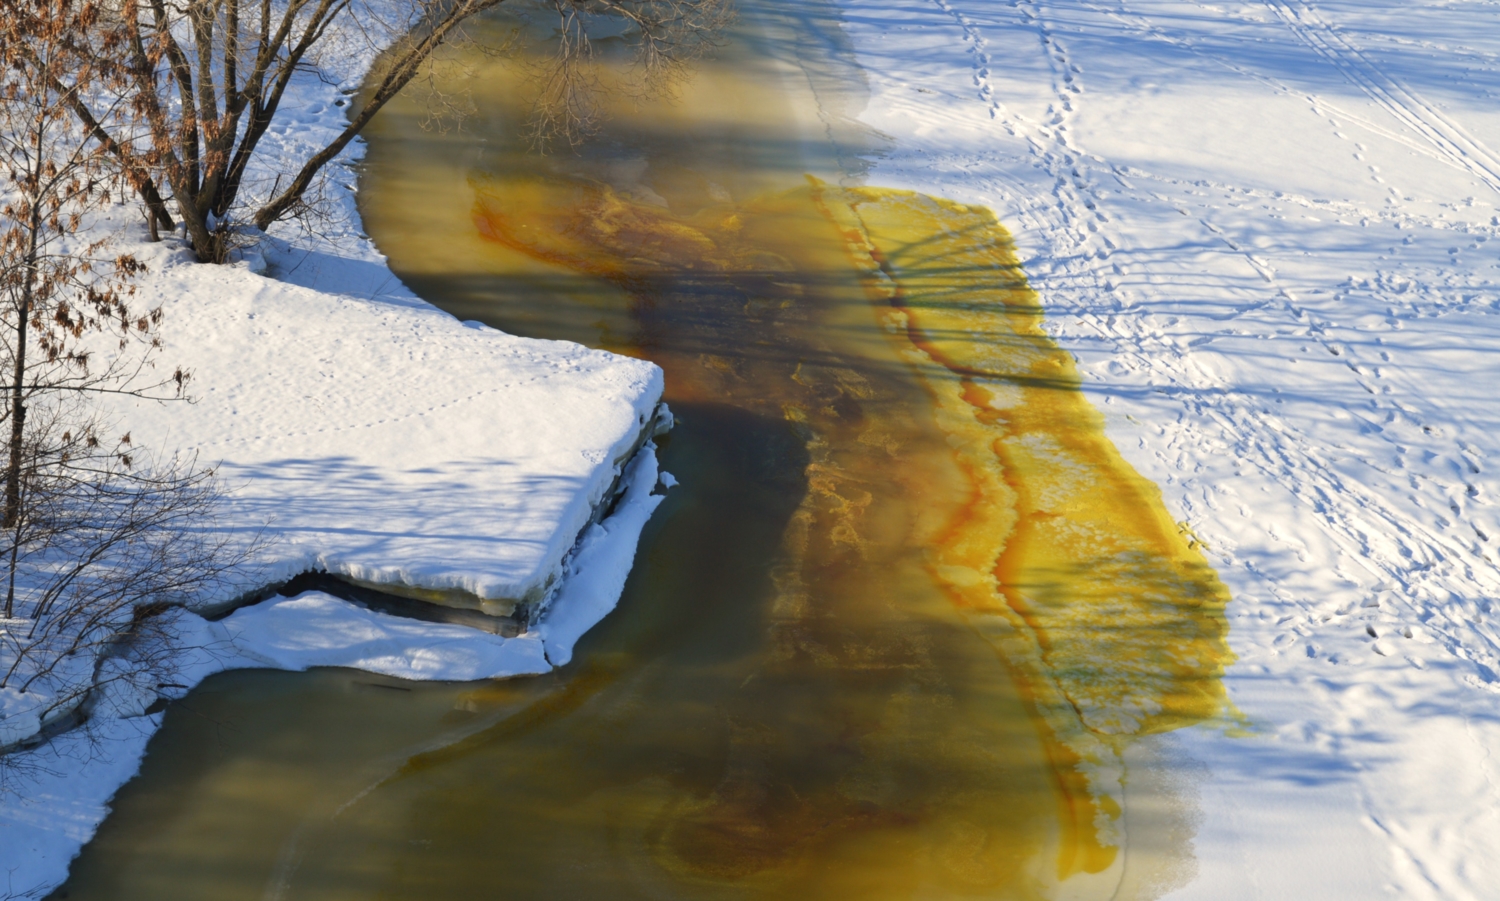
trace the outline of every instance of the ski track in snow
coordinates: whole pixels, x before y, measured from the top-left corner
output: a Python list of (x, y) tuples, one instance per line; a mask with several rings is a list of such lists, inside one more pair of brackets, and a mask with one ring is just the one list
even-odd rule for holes
[(1487, 148), (1446, 117), (1433, 105), (1373, 64), (1335, 28), (1322, 18), (1313, 5), (1295, 0), (1266, 0), (1266, 4), (1301, 41), (1329, 62), (1395, 118), (1421, 135), (1453, 164), (1472, 172), (1492, 188), (1500, 192), (1500, 160)]
[[(848, 6), (862, 52), (892, 31), (936, 33), (920, 63), (875, 84), (875, 127), (900, 136), (896, 120), (919, 123), (903, 154), (876, 167), (872, 183), (902, 172), (910, 186), (989, 204), (1016, 235), (1056, 336), (1077, 354), (1116, 439), (1201, 537), (1233, 590), (1232, 641), (1246, 672), (1286, 679), (1309, 698), (1303, 719), (1259, 725), (1353, 771), (1352, 808), (1387, 855), (1372, 884), (1402, 897), (1483, 898), (1493, 889), (1500, 779), (1489, 746), (1500, 734), (1493, 709), (1500, 687), (1500, 636), (1487, 618), (1500, 591), (1496, 413), (1481, 384), (1500, 385), (1495, 239), (1500, 233), (1500, 157), (1459, 122), (1460, 116), (1384, 62), (1397, 51), (1461, 60), (1490, 78), (1500, 67), (1500, 53), (1471, 47), (1422, 36), (1389, 26), (1444, 12), (1391, 5), (1382, 20), (1342, 24), (1366, 10), (1290, 0), (1217, 4), (1184, 0), (1010, 0), (888, 0)], [(1091, 150), (1106, 130), (1088, 125), (1094, 67), (1120, 70), (1099, 48), (1125, 48), (1310, 112), (1297, 125), (1349, 179), (1323, 191), (1281, 190), (1261, 173), (1160, 164)], [(1467, 199), (1425, 183), (1435, 163), (1469, 183)], [(958, 99), (944, 106), (913, 99), (900, 78)], [(1050, 96), (1024, 95), (1031, 72), (1047, 74)], [(1252, 878), (1234, 896), (1276, 897)], [(1463, 763), (1463, 776), (1429, 772), (1444, 759)], [(1106, 108), (1123, 94), (1118, 82), (1092, 108)], [(1401, 761), (1432, 749), (1449, 757)]]

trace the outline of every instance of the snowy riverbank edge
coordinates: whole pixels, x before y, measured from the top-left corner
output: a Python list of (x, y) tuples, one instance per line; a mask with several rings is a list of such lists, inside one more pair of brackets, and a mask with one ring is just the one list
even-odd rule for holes
[[(663, 480), (650, 442), (634, 458), (624, 479), (624, 492), (609, 517), (587, 529), (569, 558), (568, 574), (542, 623), (518, 637), (504, 638), (461, 626), (427, 623), (374, 612), (318, 592), (279, 598), (241, 609), (216, 623), (184, 610), (173, 614), (183, 652), (172, 693), (182, 697), (208, 676), (231, 669), (264, 668), (300, 671), (319, 666), (347, 667), (415, 681), (465, 681), (544, 673), (570, 661), (576, 641), (615, 607), (632, 565), (641, 531), (663, 497), (655, 491)], [(114, 793), (134, 776), (163, 714), (145, 712), (158, 696), (160, 687), (115, 683), (98, 704), (86, 730), (69, 731), (24, 754), (26, 758), (0, 805), (0, 897), (40, 898), (67, 878), (69, 864), (106, 816)]]
[(1176, 767), (1177, 792), (1197, 827), (1161, 853), (1179, 858), (1170, 878), (1145, 893), (1177, 899), (1486, 899), (1500, 882), (1500, 636), (1490, 623), (1500, 591), (1500, 402), (1500, 290), (1494, 249), (1500, 236), (1500, 34), (1491, 4), (1401, 0), (1271, 0), (1226, 4), (1174, 0), (1013, 0), (840, 0), (839, 36), (849, 40), (868, 81), (868, 101), (856, 117), (879, 152), (865, 180), (989, 207), (1012, 232), (1059, 344), (1073, 352), (1116, 445), (1198, 535), (1232, 594), (1230, 643), (1238, 658), (1224, 682), (1251, 729), (1198, 728), (1149, 739)]

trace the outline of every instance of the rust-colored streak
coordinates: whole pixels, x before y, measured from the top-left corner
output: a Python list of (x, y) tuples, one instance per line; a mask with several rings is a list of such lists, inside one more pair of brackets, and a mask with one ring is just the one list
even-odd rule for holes
[[(827, 616), (870, 616), (852, 599), (876, 591), (871, 579), (911, 583), (914, 564), (1000, 653), (1037, 723), (1056, 806), (1055, 879), (1110, 872), (1119, 864), (1122, 742), (1216, 716), (1225, 702), (1217, 680), (1227, 660), (1224, 587), (1166, 514), (1158, 491), (1130, 468), (1104, 434), (1102, 419), (1082, 395), (1072, 359), (1041, 330), (1042, 308), (1024, 281), (1005, 232), (988, 212), (906, 192), (810, 186), (736, 205), (712, 203), (684, 215), (630, 201), (602, 185), (557, 180), (480, 186), (475, 218), (484, 236), (533, 258), (610, 281), (655, 310), (636, 313), (668, 330), (714, 318), (698, 307), (702, 296), (741, 298), (748, 319), (724, 329), (749, 329), (736, 352), (734, 337), (679, 333), (656, 348), (674, 399), (730, 398), (751, 409), (782, 415), (805, 435), (811, 454), (807, 498), (793, 523), (776, 579), (779, 592), (771, 673), (844, 671), (891, 666), (890, 653), (829, 640)], [(736, 770), (710, 796), (677, 806), (658, 851), (672, 871), (731, 881), (762, 880), (806, 866), (807, 856), (861, 834), (886, 834), (941, 814), (854, 803), (844, 792), (778, 780), (758, 752), (759, 765)], [(740, 746), (765, 746), (765, 731), (736, 729)], [(1003, 882), (1034, 884), (1028, 865), (1016, 862)], [(882, 729), (866, 724), (851, 747), (874, 741)], [(881, 329), (856, 340), (859, 316)], [(898, 386), (915, 378), (916, 396)]]
[[(850, 252), (869, 256), (868, 290), (888, 312), (889, 325), (931, 366), (925, 374), (937, 404), (939, 426), (949, 434), (965, 472), (981, 488), (952, 520), (933, 553), (933, 570), (961, 605), (978, 615), (998, 614), (1005, 620), (1002, 645), (1057, 742), (1050, 748), (1079, 840), (1070, 843), (1078, 858), (1060, 860), (1060, 872), (1104, 870), (1113, 860), (1115, 849), (1088, 825), (1118, 818), (1118, 803), (1101, 784), (1081, 785), (1079, 771), (1103, 766), (1122, 740), (1217, 716), (1225, 702), (1219, 678), (1230, 659), (1224, 610), (1229, 596), (1197, 549), (1167, 515), (1158, 490), (1134, 472), (1105, 436), (1102, 418), (1083, 396), (1073, 360), (1042, 332), (1040, 305), (1021, 277), (1008, 238), (989, 212), (903, 192), (864, 189), (839, 192), (858, 228), (841, 230), (859, 237)], [(844, 210), (825, 200), (824, 207), (837, 222)]]

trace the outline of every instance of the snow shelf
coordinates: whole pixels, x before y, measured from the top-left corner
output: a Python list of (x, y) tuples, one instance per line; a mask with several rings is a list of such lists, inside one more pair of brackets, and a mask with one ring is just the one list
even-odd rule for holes
[(256, 667), (302, 670), (317, 666), (344, 666), (411, 680), (475, 680), (543, 673), (570, 661), (575, 642), (614, 608), (630, 570), (641, 530), (663, 498), (654, 488), (676, 482), (658, 470), (653, 445), (648, 441), (629, 465), (622, 481), (622, 494), (605, 520), (587, 527), (568, 563), (569, 571), (544, 619), (524, 634), (508, 638), (460, 626), (393, 617), (317, 592), (269, 601), (240, 609), (221, 622), (210, 622), (186, 610), (167, 613), (181, 648), (171, 686), (129, 679), (112, 682), (92, 703), (90, 735), (81, 730), (62, 732), (43, 745), (25, 750), (0, 795), (0, 868), (13, 888), (5, 897), (40, 897), (66, 878), (69, 863), (108, 813), (108, 799), (133, 775), (162, 716), (151, 712), (158, 697), (180, 698), (204, 678), (223, 670)]
[[(569, 343), (521, 338), (447, 315), (389, 283), (362, 296), (331, 291), (368, 289), (360, 260), (324, 260), (314, 289), (258, 275), (246, 266), (195, 266), (183, 252), (161, 249), (149, 261), (152, 273), (140, 283), (142, 307), (161, 305), (165, 316), (157, 370), (190, 369), (189, 403), (121, 400), (109, 411), (139, 447), (197, 455), (199, 462), (216, 467), (229, 498), (215, 527), (248, 537), (263, 527), (270, 544), (234, 589), (250, 593), (317, 569), (392, 593), (522, 619), (547, 597), (580, 535), (608, 501), (624, 467), (651, 432), (664, 383), (658, 366)], [(235, 601), (235, 597), (205, 598), (207, 610)]]

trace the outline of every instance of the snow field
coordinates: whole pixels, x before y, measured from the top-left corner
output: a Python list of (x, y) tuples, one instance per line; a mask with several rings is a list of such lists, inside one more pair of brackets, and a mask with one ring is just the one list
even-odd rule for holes
[(1493, 460), (1500, 456), (1500, 305), (1493, 240), (1499, 232), (1500, 34), (1491, 4), (1152, 0), (864, 0), (841, 5), (872, 95), (860, 121), (893, 139), (868, 181), (991, 206), (1014, 233), (1058, 341), (1075, 353), (1117, 445), (1202, 540), (1233, 594), (1231, 642), (1240, 659), (1226, 685), (1258, 734), (1248, 737), (1202, 728), (1169, 739), (1212, 771), (1201, 791), (1204, 821), (1194, 841), (1200, 874), (1171, 898), (1486, 898), (1500, 875), (1500, 773), (1488, 749), (1500, 741), (1495, 705), (1500, 644), (1488, 619), (1500, 586)]

